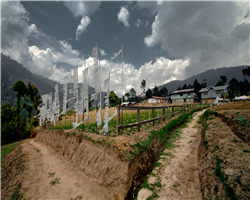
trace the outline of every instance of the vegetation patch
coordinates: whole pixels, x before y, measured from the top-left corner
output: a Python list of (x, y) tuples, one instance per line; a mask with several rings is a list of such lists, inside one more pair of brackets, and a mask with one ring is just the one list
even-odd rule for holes
[(1, 161), (2, 159), (2, 158), (6, 156), (7, 154), (11, 153), (14, 148), (20, 143), (18, 142), (14, 142), (16, 143), (13, 143), (1, 146)]
[(21, 184), (20, 182), (17, 187), (16, 187), (14, 192), (13, 193), (10, 198), (10, 200), (19, 200), (20, 199), (21, 200), (23, 196), (20, 194), (19, 193), (22, 185)]
[(225, 192), (227, 197), (229, 197), (231, 200), (235, 200), (239, 198), (236, 198), (234, 189), (231, 187), (227, 181), (227, 177), (225, 175), (221, 170), (221, 168), (220, 164), (223, 163), (223, 160), (219, 158), (217, 154), (215, 155), (216, 161), (215, 175), (221, 180), (221, 181), (224, 187)]

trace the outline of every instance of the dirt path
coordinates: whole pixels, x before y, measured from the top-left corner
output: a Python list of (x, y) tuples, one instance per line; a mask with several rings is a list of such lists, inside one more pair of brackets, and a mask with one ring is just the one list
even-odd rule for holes
[(165, 148), (164, 152), (161, 155), (161, 159), (157, 162), (161, 163), (153, 171), (148, 180), (148, 189), (145, 188), (140, 191), (137, 198), (139, 200), (146, 199), (151, 196), (157, 199), (202, 199), (202, 194), (201, 194), (199, 178), (198, 173), (198, 161), (197, 150), (201, 139), (197, 122), (199, 120), (199, 116), (203, 114), (204, 111), (200, 111), (194, 116), (192, 121), (188, 124), (186, 128), (180, 129), (179, 133), (180, 137), (174, 142), (173, 141), (174, 147), (172, 148)]
[(22, 146), (23, 153), (26, 155), (24, 162), (25, 167), (24, 176), (25, 177), (22, 183), (22, 187), (21, 192), (24, 196), (25, 199), (93, 199), (116, 199), (116, 196), (110, 191), (106, 188), (104, 188), (92, 181), (84, 174), (50, 148), (38, 142), (34, 139), (30, 139), (32, 140), (27, 140)]

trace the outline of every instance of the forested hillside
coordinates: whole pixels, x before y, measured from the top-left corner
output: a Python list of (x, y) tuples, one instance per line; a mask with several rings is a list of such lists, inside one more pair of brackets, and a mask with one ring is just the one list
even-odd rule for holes
[(189, 85), (190, 83), (192, 86), (196, 78), (200, 84), (205, 78), (206, 80), (207, 86), (215, 86), (218, 81), (219, 79), (220, 81), (220, 76), (226, 76), (227, 78), (227, 82), (226, 84), (233, 78), (237, 79), (239, 81), (244, 81), (244, 76), (242, 72), (242, 70), (247, 68), (250, 66), (244, 66), (246, 65), (242, 66), (228, 67), (223, 68), (213, 69), (208, 70), (200, 74), (195, 75), (187, 79), (183, 80), (179, 81), (181, 80), (172, 81), (163, 85), (159, 86), (158, 87), (159, 90), (163, 88), (164, 86), (170, 91), (168, 92), (177, 90), (178, 87), (182, 87), (184, 84)]
[[(26, 83), (31, 82), (35, 84), (38, 89), (40, 95), (47, 94), (51, 92), (54, 92), (56, 82), (42, 76), (35, 74), (32, 73), (21, 64), (5, 55), (1, 54), (1, 103), (3, 104), (7, 102), (10, 103), (11, 107), (16, 106), (16, 96), (13, 90), (12, 89), (13, 84), (18, 80), (22, 80)], [(63, 93), (63, 89), (62, 84), (58, 84), (59, 86), (59, 97), (60, 103), (62, 106)], [(92, 94), (95, 92), (94, 88), (90, 87), (89, 88), (89, 93)], [(73, 84), (69, 84), (68, 89), (72, 88)], [(104, 93), (103, 91), (102, 96), (104, 99)], [(98, 102), (99, 100), (99, 94), (98, 96)], [(102, 104), (102, 106), (104, 102), (103, 100)]]

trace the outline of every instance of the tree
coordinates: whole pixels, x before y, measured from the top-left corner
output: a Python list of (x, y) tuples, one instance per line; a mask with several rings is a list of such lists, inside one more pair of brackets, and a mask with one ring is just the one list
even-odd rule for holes
[(115, 93), (114, 91), (111, 91), (109, 95), (109, 102), (111, 107), (114, 107), (120, 104), (120, 101), (118, 97)]
[(146, 96), (147, 100), (149, 98), (151, 98), (152, 94), (152, 92), (149, 88), (146, 92)]
[(160, 97), (164, 97), (168, 96), (168, 91), (165, 86), (159, 91), (159, 95)]
[(197, 79), (195, 79), (194, 84), (193, 82), (194, 90), (197, 92), (199, 92), (202, 88), (201, 84), (199, 83)]
[(228, 94), (228, 96), (230, 99), (234, 99), (236, 97), (234, 96), (239, 96), (240, 94), (240, 84), (237, 79), (233, 78), (229, 81)]
[(127, 96), (126, 101), (129, 101), (130, 97), (129, 99), (130, 95), (130, 93), (128, 92), (126, 93), (125, 94), (126, 98)]
[(181, 89), (180, 85), (177, 89), (177, 90), (181, 90)]
[[(26, 111), (28, 116), (28, 120), (26, 120), (30, 123), (31, 122), (32, 112), (33, 108), (36, 112), (36, 115), (38, 115), (39, 111), (37, 108), (38, 105), (42, 103), (41, 97), (42, 96), (38, 94), (38, 90), (36, 86), (32, 83), (30, 81), (27, 85), (26, 83), (26, 93), (23, 97), (22, 103), (23, 103), (22, 109), (23, 107)], [(38, 119), (35, 120), (38, 121)]]
[(147, 82), (143, 79), (141, 83), (141, 86), (140, 86), (144, 93), (145, 91), (146, 83)]
[(244, 82), (245, 80), (245, 75), (247, 75), (248, 69), (243, 69), (242, 72), (244, 76)]
[(183, 89), (187, 89), (187, 85), (185, 83), (182, 88)]
[(133, 87), (132, 89), (131, 87), (130, 92), (130, 96), (131, 98), (135, 98), (136, 94), (136, 92)]
[[(91, 94), (89, 94), (88, 101), (89, 106), (89, 110), (93, 109), (92, 108), (93, 98), (91, 101)], [(67, 102), (67, 106), (68, 108), (68, 104)]]
[(153, 96), (159, 96), (159, 92), (157, 87), (156, 84), (153, 90)]
[(202, 86), (198, 81), (196, 78), (193, 84), (194, 88), (194, 91), (198, 94), (198, 98), (201, 99), (201, 93), (198, 92), (202, 89)]
[(190, 89), (194, 88), (194, 86), (193, 85), (189, 84), (187, 88)]
[(20, 120), (21, 104), (21, 98), (25, 96), (27, 93), (27, 88), (25, 84), (22, 80), (19, 80), (15, 82), (12, 88), (16, 93), (17, 101), (16, 99), (17, 104), (17, 108), (16, 112), (17, 118), (17, 129), (19, 129), (20, 124)]
[(217, 82), (215, 86), (224, 86), (227, 81), (227, 77), (225, 76), (220, 76), (220, 80)]
[(10, 104), (8, 103), (4, 103), (6, 104), (1, 104), (1, 125), (7, 123), (11, 122), (11, 120), (15, 117), (16, 113), (16, 109), (15, 108), (11, 108)]

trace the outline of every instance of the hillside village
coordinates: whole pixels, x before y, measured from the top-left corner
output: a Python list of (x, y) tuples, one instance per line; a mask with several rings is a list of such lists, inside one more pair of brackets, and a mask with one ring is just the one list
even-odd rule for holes
[(249, 50), (250, 31), (249, 27), (250, 7), (249, 2), (152, 1), (2, 1), (1, 6), (1, 200), (49, 199), (58, 200), (175, 200), (179, 199), (202, 200), (250, 200), (250, 69)]
[[(186, 194), (186, 185), (191, 185), (189, 176), (179, 177), (176, 170), (183, 170), (184, 174), (190, 174), (192, 166), (182, 160), (177, 161), (181, 167), (180, 169), (173, 166), (172, 175), (164, 172), (165, 176), (174, 176), (178, 177), (171, 181), (170, 188), (166, 187), (166, 180), (159, 174), (171, 163), (173, 158), (180, 157), (173, 152), (179, 151), (175, 142), (182, 141), (183, 147), (182, 151), (187, 151), (187, 158), (198, 159), (196, 166), (195, 185), (191, 186), (199, 189), (202, 184), (202, 189), (188, 191), (191, 196), (202, 198), (226, 195), (231, 198), (239, 197), (246, 198), (249, 192), (244, 193), (246, 185), (238, 185), (236, 190), (229, 186), (230, 193), (228, 193), (223, 185), (228, 184), (218, 176), (212, 187), (218, 187), (216, 194), (205, 192), (210, 186), (205, 180), (212, 177), (203, 178), (204, 174), (199, 171), (206, 162), (210, 165), (213, 160), (205, 158), (204, 149), (209, 152), (213, 151), (213, 146), (209, 145), (209, 132), (204, 136), (207, 125), (206, 120), (217, 118), (215, 124), (221, 123), (219, 118), (227, 124), (221, 124), (222, 128), (232, 124), (231, 117), (236, 120), (233, 124), (230, 141), (241, 141), (249, 144), (249, 115), (247, 111), (250, 107), (247, 95), (241, 99), (236, 95), (249, 94), (249, 83), (245, 77), (248, 76), (250, 67), (244, 69), (244, 81), (239, 82), (233, 77), (227, 86), (226, 76), (222, 76), (215, 86), (207, 86), (205, 81), (200, 85), (196, 78), (194, 82), (194, 87), (185, 85), (168, 94), (168, 90), (164, 86), (159, 92), (157, 87), (150, 89), (138, 96), (133, 88), (125, 94), (123, 103), (112, 90), (109, 96), (110, 108), (106, 108), (99, 111), (93, 106), (98, 104), (89, 101), (83, 116), (70, 108), (64, 113), (65, 108), (55, 107), (58, 113), (51, 119), (49, 113), (52, 108), (52, 96), (45, 108), (49, 108), (45, 118), (41, 121), (35, 114), (42, 112), (42, 106), (34, 113), (30, 113), (25, 122), (21, 115), (16, 127), (16, 109), (11, 107), (9, 103), (2, 104), (1, 127), (3, 160), (2, 175), (4, 185), (8, 182), (13, 186), (2, 187), (2, 199), (15, 195), (19, 198), (34, 198), (38, 197), (33, 191), (35, 187), (27, 189), (28, 183), (24, 177), (32, 177), (36, 179), (46, 180), (46, 173), (51, 177), (57, 174), (56, 178), (51, 181), (51, 185), (57, 184), (59, 190), (66, 186), (64, 181), (75, 181), (79, 175), (74, 171), (78, 169), (83, 170), (87, 177), (82, 177), (83, 182), (79, 185), (86, 187), (85, 182), (104, 192), (87, 193), (83, 194), (75, 188), (68, 194), (59, 192), (56, 198), (63, 198), (74, 193), (80, 194), (76, 198), (104, 198), (103, 194), (109, 199), (134, 199), (137, 195), (137, 199), (160, 198), (167, 194), (171, 194), (174, 198), (179, 198), (181, 194)], [(56, 161), (62, 157), (71, 163), (64, 168), (68, 170), (63, 172), (61, 168), (42, 168), (42, 172), (38, 174), (34, 171), (27, 171), (27, 166), (32, 166), (31, 162), (35, 162), (37, 167), (51, 161), (46, 159), (55, 159), (53, 166), (60, 164)], [(30, 83), (25, 85), (20, 79), (12, 86), (22, 83), (24, 88), (30, 88), (38, 103), (32, 102), (32, 104), (37, 105), (44, 101), (44, 97), (41, 98), (35, 85)], [(39, 195), (46, 200), (53, 195), (44, 182), (38, 182), (39, 186), (48, 192)], [(191, 135), (188, 140), (193, 141), (192, 137), (200, 138), (203, 131), (202, 139), (198, 139), (190, 146), (182, 133), (186, 133), (186, 128)], [(231, 105), (229, 114), (216, 111), (220, 104)], [(56, 152), (57, 157), (48, 157), (45, 153), (48, 147), (52, 148), (51, 155)], [(106, 156), (110, 154), (121, 161), (109, 165), (112, 161)], [(54, 103), (59, 101), (58, 85), (55, 90)], [(194, 156), (192, 148), (199, 149), (200, 157)], [(104, 119), (100, 124), (96, 123), (96, 115), (99, 112), (100, 119)], [(98, 157), (98, 161), (92, 162), (98, 151), (104, 158)], [(76, 174), (72, 177), (65, 177), (61, 174), (70, 172)], [(125, 166), (130, 165), (131, 161), (136, 163), (133, 168), (127, 170)], [(80, 159), (75, 156), (83, 152), (88, 156)], [(242, 151), (248, 156), (247, 146), (243, 144)], [(109, 122), (105, 122), (105, 111), (108, 110)], [(9, 172), (10, 168), (6, 166), (17, 166), (16, 170)], [(150, 148), (155, 144), (160, 150), (155, 151)], [(121, 184), (114, 181), (118, 176), (123, 182)], [(33, 151), (32, 159), (27, 155), (27, 151)], [(101, 164), (103, 169), (98, 170), (94, 165)], [(243, 175), (245, 177), (247, 162), (245, 161)], [(46, 158), (45, 163), (41, 163), (40, 156)], [(242, 175), (237, 171), (238, 167), (235, 172), (237, 177)], [(146, 85), (146, 81), (142, 81), (142, 89)], [(134, 182), (127, 178), (132, 174)], [(75, 146), (78, 139), (81, 141), (80, 145)], [(237, 123), (243, 126), (240, 132)], [(27, 96), (33, 101), (27, 89)], [(169, 161), (165, 155), (172, 155)], [(84, 162), (83, 166), (79, 166), (78, 162)], [(117, 171), (117, 166), (125, 172)], [(234, 134), (240, 138), (235, 140)], [(77, 149), (75, 153), (69, 149)], [(100, 177), (95, 176), (101, 171)], [(22, 110), (28, 108), (22, 105)], [(233, 99), (235, 103), (228, 103)], [(216, 106), (208, 110), (211, 105)], [(215, 116), (208, 119), (208, 115)], [(95, 153), (89, 152), (91, 148)], [(71, 168), (72, 163), (76, 168)], [(77, 123), (83, 119), (83, 123)], [(109, 181), (114, 182), (110, 186)], [(12, 183), (13, 178), (17, 181)], [(192, 135), (194, 131), (197, 135)], [(13, 152), (8, 154), (8, 150)], [(106, 188), (111, 186), (111, 190)], [(90, 179), (94, 181), (89, 183)], [(155, 138), (159, 139), (158, 143)]]

